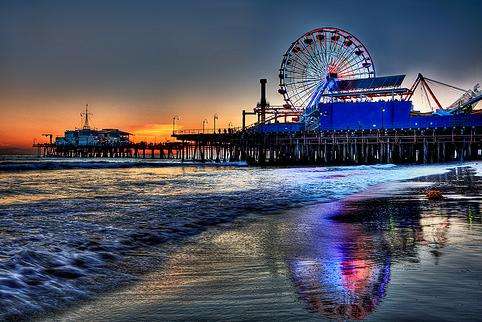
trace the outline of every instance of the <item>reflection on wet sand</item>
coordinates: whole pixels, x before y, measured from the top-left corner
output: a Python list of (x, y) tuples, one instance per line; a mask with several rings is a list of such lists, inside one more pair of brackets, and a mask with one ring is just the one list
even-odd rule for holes
[[(456, 241), (459, 230), (466, 229), (464, 213), (470, 224), (475, 216), (480, 219), (480, 200), (475, 199), (471, 202), (448, 201), (451, 207), (437, 203), (424, 202), (419, 198), (382, 198), (374, 200), (357, 200), (353, 197), (351, 202), (330, 214), (331, 220), (327, 220), (323, 210), (320, 216), (303, 217), (311, 223), (303, 222), (303, 229), (294, 231), (304, 235), (304, 248), (312, 251), (295, 254), (287, 258), (290, 275), (299, 296), (309, 310), (331, 319), (363, 319), (373, 312), (386, 294), (390, 276), (391, 261), (418, 261), (418, 246), (427, 246), (438, 264), (443, 248)], [(479, 177), (458, 171), (442, 178), (453, 184), (468, 176), (470, 185), (462, 190), (474, 192), (478, 190)], [(462, 195), (453, 195), (458, 200)]]
[(334, 230), (338, 237), (336, 243), (327, 243), (323, 241), (317, 245), (318, 252), (312, 257), (295, 257), (287, 260), (291, 277), (298, 294), (310, 311), (316, 312), (327, 318), (338, 319), (361, 319), (367, 317), (376, 307), (385, 295), (386, 290), (390, 277), (390, 253), (384, 250), (384, 245), (377, 239), (365, 234), (361, 228), (346, 224), (337, 224)]
[[(248, 223), (241, 223), (233, 228), (207, 233), (194, 243), (185, 246), (169, 256), (163, 270), (149, 275), (132, 287), (121, 290), (67, 313), (63, 318), (73, 320), (94, 318), (124, 320), (132, 318), (173, 320), (178, 319), (260, 319), (294, 320), (309, 319), (363, 319), (373, 316), (393, 294), (407, 298), (416, 297), (412, 289), (390, 284), (405, 264), (424, 265), (426, 253), (435, 265), (444, 260), (444, 254), (455, 254), (448, 246), (471, 244), (480, 245), (481, 224), (480, 213), (480, 197), (468, 200), (454, 194), (442, 202), (435, 203), (424, 200), (420, 191), (418, 195), (402, 194), (396, 198), (354, 199), (346, 203), (330, 203), (273, 215)], [(395, 311), (384, 312), (393, 316), (413, 310), (415, 317), (423, 312), (411, 307), (396, 307)], [(459, 272), (458, 261), (446, 265), (449, 271)], [(418, 280), (407, 283), (417, 292), (425, 291), (417, 288)], [(481, 269), (476, 258), (472, 265), (476, 273)], [(443, 281), (450, 287), (451, 279)], [(430, 283), (433, 276), (422, 283)], [(402, 298), (391, 298), (396, 302)], [(472, 276), (466, 275), (469, 282)], [(466, 290), (473, 293), (477, 290)]]

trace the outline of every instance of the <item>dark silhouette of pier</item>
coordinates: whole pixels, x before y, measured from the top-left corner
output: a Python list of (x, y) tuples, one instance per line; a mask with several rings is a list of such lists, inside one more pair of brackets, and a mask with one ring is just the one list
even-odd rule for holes
[(386, 163), (435, 163), (455, 161), (478, 160), (482, 159), (482, 134), (480, 128), (472, 128), (457, 127), (449, 129), (410, 130), (334, 131), (313, 133), (305, 132), (291, 134), (287, 133), (258, 133), (247, 131), (230, 134), (193, 134), (176, 132), (174, 136), (180, 141), (182, 159), (201, 161), (246, 161), (250, 164), (257, 165), (348, 165)]
[(87, 158), (139, 158), (178, 159), (182, 157), (179, 154), (182, 150), (181, 146), (186, 143), (180, 142), (152, 143), (143, 142), (137, 143), (128, 143), (122, 144), (104, 144), (82, 145), (57, 145), (54, 143), (37, 143), (33, 145), (37, 150), (37, 156), (42, 157)]
[(115, 145), (93, 145), (89, 146), (57, 145), (50, 143), (35, 144), (39, 156), (50, 157), (111, 158), (176, 159), (183, 161), (214, 162), (230, 162), (245, 161), (251, 165), (348, 165), (386, 163), (435, 163), (455, 161), (482, 160), (482, 130), (477, 127), (454, 127), (449, 129), (342, 131), (283, 133), (259, 133), (248, 130), (221, 129), (216, 133), (201, 133), (191, 130), (174, 132), (173, 136), (178, 141), (162, 143), (148, 143), (144, 142)]

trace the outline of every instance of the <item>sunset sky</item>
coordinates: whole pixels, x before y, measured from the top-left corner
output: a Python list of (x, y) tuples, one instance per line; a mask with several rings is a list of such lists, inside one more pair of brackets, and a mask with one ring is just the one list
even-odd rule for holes
[(119, 0), (111, 1), (14, 1), (0, 0), (0, 149), (30, 147), (34, 138), (42, 141), (41, 133), (63, 134), (63, 130), (80, 126), (80, 113), (87, 102), (93, 114), (91, 124), (98, 128), (119, 128), (135, 133), (137, 139), (159, 140), (167, 137), (171, 129), (172, 115), (180, 115), (179, 125), (185, 128), (200, 128), (205, 117), (212, 127), (212, 114), (219, 113), (219, 126), (227, 126), (229, 121), (238, 126), (241, 122), (241, 109), (251, 109), (259, 99), (259, 78), (267, 78), (269, 83), (268, 99), (274, 105), (282, 102), (276, 91), (277, 77), (282, 55), (293, 40), (305, 32), (317, 27), (334, 26), (347, 30), (357, 36), (368, 47), (376, 66), (378, 75), (407, 74), (405, 86), (409, 87), (418, 72), (439, 80), (467, 88), (482, 80), (482, 1), (400, 1), (389, 3), (385, 1), (126, 1)]

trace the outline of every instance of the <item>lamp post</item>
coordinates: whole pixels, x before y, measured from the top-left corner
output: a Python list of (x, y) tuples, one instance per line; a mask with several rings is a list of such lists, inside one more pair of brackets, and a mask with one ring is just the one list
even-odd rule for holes
[(213, 132), (216, 133), (216, 120), (218, 120), (218, 115), (216, 112), (213, 117)]
[(179, 116), (175, 115), (174, 117), (173, 115), (172, 122), (172, 132), (173, 136), (175, 132), (175, 124), (176, 120), (178, 121), (180, 120)]
[(382, 117), (381, 128), (383, 131), (384, 127), (384, 116), (385, 108), (382, 108), (381, 113), (382, 111), (381, 115)]
[(205, 131), (205, 125), (208, 124), (208, 120), (206, 119), (204, 119), (202, 123), (202, 131), (203, 135)]

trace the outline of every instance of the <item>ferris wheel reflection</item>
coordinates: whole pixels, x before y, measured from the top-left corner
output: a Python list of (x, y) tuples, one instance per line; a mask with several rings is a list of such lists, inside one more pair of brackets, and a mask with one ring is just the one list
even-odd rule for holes
[(299, 296), (310, 311), (316, 312), (328, 318), (337, 319), (363, 319), (373, 312), (385, 295), (390, 278), (390, 267), (391, 261), (389, 253), (383, 251), (384, 248), (378, 240), (364, 234), (362, 229), (345, 224), (336, 224), (337, 239), (335, 243), (320, 243), (317, 248), (318, 252), (311, 257), (307, 256), (297, 257), (288, 260), (288, 265), (293, 283)]
[(366, 318), (375, 310), (385, 296), (390, 277), (391, 254), (386, 245), (385, 235), (366, 231), (362, 225), (325, 220), (316, 216), (312, 218), (303, 218), (310, 223), (303, 222), (304, 227), (310, 227), (309, 231), (299, 232), (306, 248), (297, 253), (292, 253), (286, 260), (291, 280), (299, 297), (308, 309), (330, 319), (346, 319), (357, 320)]

